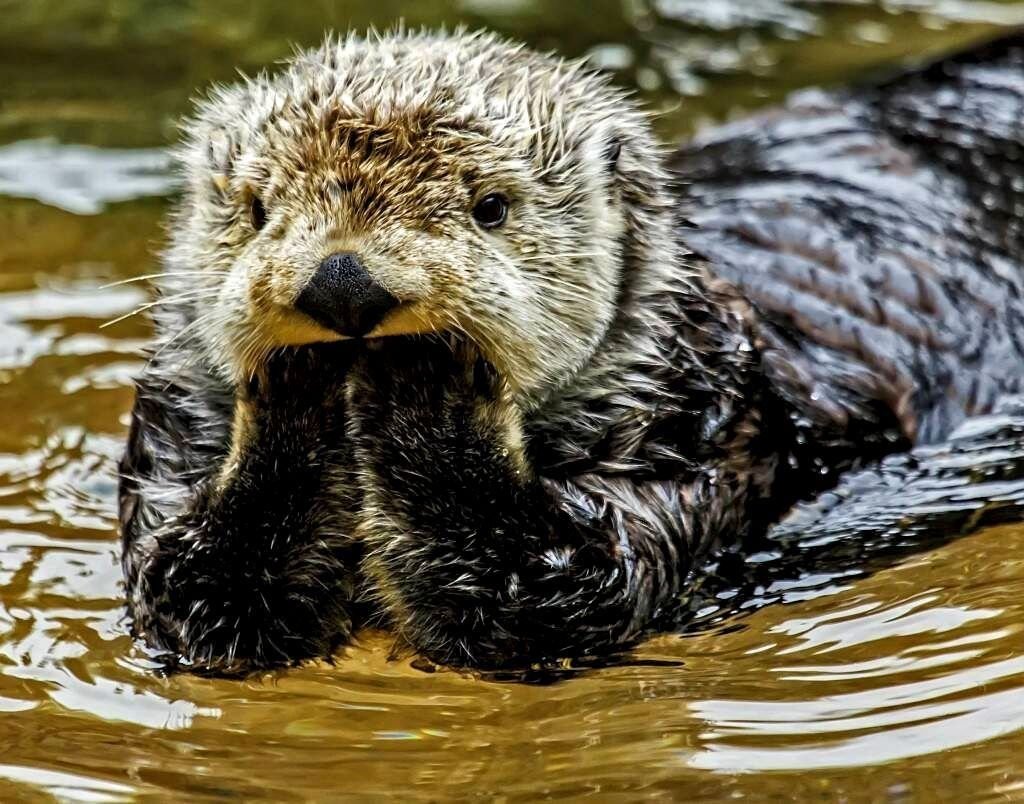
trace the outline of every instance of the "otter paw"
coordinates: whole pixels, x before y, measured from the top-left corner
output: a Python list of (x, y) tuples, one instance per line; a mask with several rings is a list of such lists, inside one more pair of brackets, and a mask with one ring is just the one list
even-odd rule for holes
[(510, 466), (517, 474), (526, 470), (523, 442), (521, 414), (501, 376), (473, 346), (435, 338), (399, 339), (360, 358), (348, 381), (350, 434), (354, 435), (358, 460), (365, 470), (388, 476), (423, 476), (424, 472), (470, 472)]
[(343, 398), (345, 379), (359, 351), (359, 347), (351, 342), (342, 342), (283, 348), (274, 352), (263, 366), (251, 375), (246, 383), (238, 389), (239, 400), (255, 409), (292, 414), (304, 410), (315, 410), (338, 403)]
[(225, 555), (218, 545), (198, 542), (153, 556), (142, 569), (132, 598), (136, 630), (156, 647), (173, 653), (175, 664), (193, 672), (232, 675), (294, 664), (307, 659), (329, 657), (353, 632), (348, 605), (355, 595), (355, 577), (329, 549), (315, 549), (316, 555), (305, 555), (275, 566), (275, 562), (264, 557), (240, 554)]
[(510, 402), (506, 384), (495, 369), (471, 343), (438, 337), (419, 337), (415, 338), (392, 338), (362, 355), (356, 362), (347, 383), (348, 401), (355, 407), (385, 415), (390, 411), (404, 411), (403, 415), (436, 415), (462, 407), (472, 407), (499, 402)]

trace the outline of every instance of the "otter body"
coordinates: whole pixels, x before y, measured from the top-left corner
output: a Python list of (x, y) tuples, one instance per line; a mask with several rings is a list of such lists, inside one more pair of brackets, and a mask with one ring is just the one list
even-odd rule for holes
[[(202, 107), (182, 152), (187, 184), (169, 248), (158, 344), (141, 380), (122, 472), (121, 515), (129, 606), (138, 633), (198, 669), (230, 673), (328, 655), (365, 621), (385, 619), (410, 646), (445, 664), (506, 666), (614, 650), (674, 621), (694, 572), (714, 550), (759, 537), (792, 505), (834, 485), (843, 473), (913, 448), (898, 474), (901, 484), (969, 484), (971, 464), (948, 456), (985, 453), (989, 472), (1020, 466), (1006, 427), (962, 429), (1020, 391), (1024, 185), (1024, 47), (1015, 37), (851, 95), (800, 95), (785, 109), (720, 129), (665, 157), (638, 111), (599, 75), (483, 36), (398, 35), (370, 41), (351, 38), (299, 57), (285, 73), (221, 92)], [(863, 499), (878, 501), (882, 482), (859, 495), (840, 484), (832, 505), (802, 508), (788, 521), (843, 529), (843, 510), (857, 511), (860, 536), (893, 523), (861, 516)], [(920, 530), (948, 527), (942, 505), (917, 513)]]

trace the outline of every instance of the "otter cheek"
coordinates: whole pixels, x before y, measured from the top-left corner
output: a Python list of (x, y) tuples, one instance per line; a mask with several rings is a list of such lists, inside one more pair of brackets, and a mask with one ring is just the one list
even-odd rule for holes
[(273, 274), (268, 271), (255, 269), (249, 272), (248, 293), (248, 300), (252, 308), (258, 311), (267, 309), (272, 304), (274, 297), (274, 289)]

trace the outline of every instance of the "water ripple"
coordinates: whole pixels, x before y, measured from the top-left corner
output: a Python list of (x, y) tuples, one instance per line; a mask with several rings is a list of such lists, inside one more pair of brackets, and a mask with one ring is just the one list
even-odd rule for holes
[(170, 159), (163, 149), (104, 149), (87, 146), (62, 144), (52, 140), (37, 140), (17, 142), (0, 148), (0, 194), (22, 198), (29, 198), (79, 215), (92, 215), (102, 212), (106, 204), (145, 197), (166, 195), (175, 185), (169, 173)]

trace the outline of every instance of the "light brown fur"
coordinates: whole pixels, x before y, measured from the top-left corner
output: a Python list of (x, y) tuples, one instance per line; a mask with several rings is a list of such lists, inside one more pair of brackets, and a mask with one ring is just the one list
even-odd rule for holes
[[(284, 73), (215, 91), (185, 128), (189, 136), (180, 153), (186, 168), (186, 197), (168, 256), (171, 267), (207, 269), (199, 291), (209, 309), (197, 309), (199, 337), (212, 361), (233, 382), (251, 375), (274, 347), (340, 338), (293, 308), (297, 296), (324, 256), (340, 251), (357, 252), (373, 278), (402, 302), (373, 332), (373, 336), (447, 330), (467, 335), (506, 378), (517, 399), (529, 408), (591, 360), (616, 312), (627, 218), (610, 175), (607, 151), (615, 148), (618, 171), (655, 170), (659, 154), (643, 115), (603, 77), (577, 63), (537, 54), (491, 36), (396, 32), (381, 38), (330, 40), (319, 50), (299, 55)], [(475, 201), (493, 191), (505, 194), (511, 202), (508, 224), (493, 233), (475, 225), (470, 214)], [(257, 196), (268, 211), (265, 228), (255, 232), (247, 210)]]

